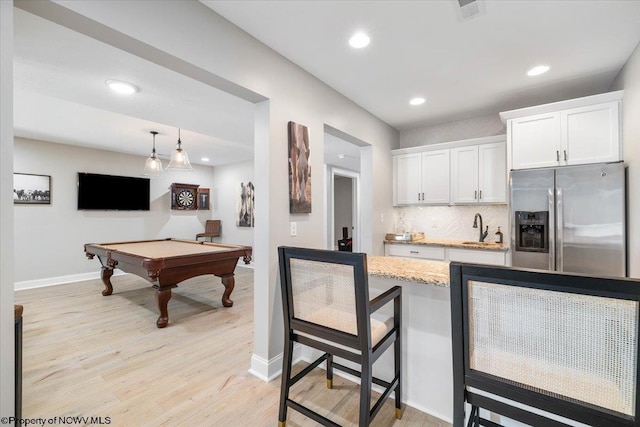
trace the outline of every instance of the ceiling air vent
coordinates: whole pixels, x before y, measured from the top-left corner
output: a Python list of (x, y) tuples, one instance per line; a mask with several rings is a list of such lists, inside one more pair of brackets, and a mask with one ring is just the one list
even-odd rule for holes
[(454, 0), (454, 1), (458, 7), (456, 9), (460, 20), (466, 20), (471, 19), (483, 13), (484, 11), (484, 5), (482, 0)]

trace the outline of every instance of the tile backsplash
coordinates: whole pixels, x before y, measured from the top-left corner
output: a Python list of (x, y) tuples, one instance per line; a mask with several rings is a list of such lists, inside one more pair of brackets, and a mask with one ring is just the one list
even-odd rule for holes
[(394, 208), (394, 229), (388, 231), (397, 233), (408, 232), (424, 232), (425, 237), (461, 240), (479, 240), (479, 229), (473, 228), (474, 216), (479, 212), (483, 220), (483, 227), (489, 226), (486, 241), (491, 242), (496, 241), (499, 236), (495, 235), (499, 225), (504, 236), (504, 242), (509, 244), (509, 210), (508, 205), (480, 205), (476, 206), (443, 206), (409, 207)]

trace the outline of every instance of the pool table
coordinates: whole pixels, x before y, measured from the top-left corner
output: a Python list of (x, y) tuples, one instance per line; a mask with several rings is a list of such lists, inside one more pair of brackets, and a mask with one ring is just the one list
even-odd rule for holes
[(96, 255), (101, 262), (101, 278), (105, 288), (101, 294), (107, 296), (112, 294), (113, 288), (110, 279), (115, 268), (137, 275), (150, 281), (156, 290), (157, 301), (160, 315), (156, 323), (158, 328), (165, 328), (169, 322), (167, 306), (172, 294), (171, 289), (184, 280), (201, 275), (211, 274), (220, 277), (225, 289), (222, 298), (222, 306), (229, 307), (233, 305), (230, 295), (234, 287), (234, 271), (240, 256), (246, 265), (251, 261), (252, 247), (246, 246), (173, 239), (167, 239), (94, 244), (84, 244), (85, 255), (92, 260)]

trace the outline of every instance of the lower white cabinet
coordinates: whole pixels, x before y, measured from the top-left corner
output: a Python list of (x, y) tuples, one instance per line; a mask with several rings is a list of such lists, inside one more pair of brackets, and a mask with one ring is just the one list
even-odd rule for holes
[(419, 245), (399, 244), (389, 244), (385, 246), (385, 255), (390, 256), (417, 258), (444, 261), (445, 259), (445, 248), (443, 247)]
[(404, 244), (385, 244), (385, 255), (390, 256), (414, 258), (449, 262), (456, 261), (461, 262), (503, 266), (507, 264), (506, 251), (487, 250), (479, 249), (465, 249), (439, 246), (435, 246)]

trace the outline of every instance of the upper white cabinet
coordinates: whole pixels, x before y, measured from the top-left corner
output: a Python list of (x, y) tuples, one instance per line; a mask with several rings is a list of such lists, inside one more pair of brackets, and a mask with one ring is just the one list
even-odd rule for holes
[(393, 159), (394, 187), (394, 205), (429, 204), (448, 204), (450, 200), (449, 193), (449, 150), (436, 150), (432, 151), (395, 155)]
[(512, 169), (522, 169), (617, 161), (622, 160), (620, 133), (620, 110), (623, 91), (618, 91), (593, 96), (500, 113), (501, 118), (507, 122), (508, 146)]
[(503, 141), (497, 143), (484, 144), (455, 148), (451, 148), (451, 195), (452, 203), (457, 204), (492, 203), (507, 203), (506, 181), (507, 176), (506, 163), (506, 145)]
[(507, 176), (505, 135), (408, 148), (393, 151), (393, 184), (394, 206), (409, 205), (435, 205), (487, 203), (506, 203), (506, 184)]

